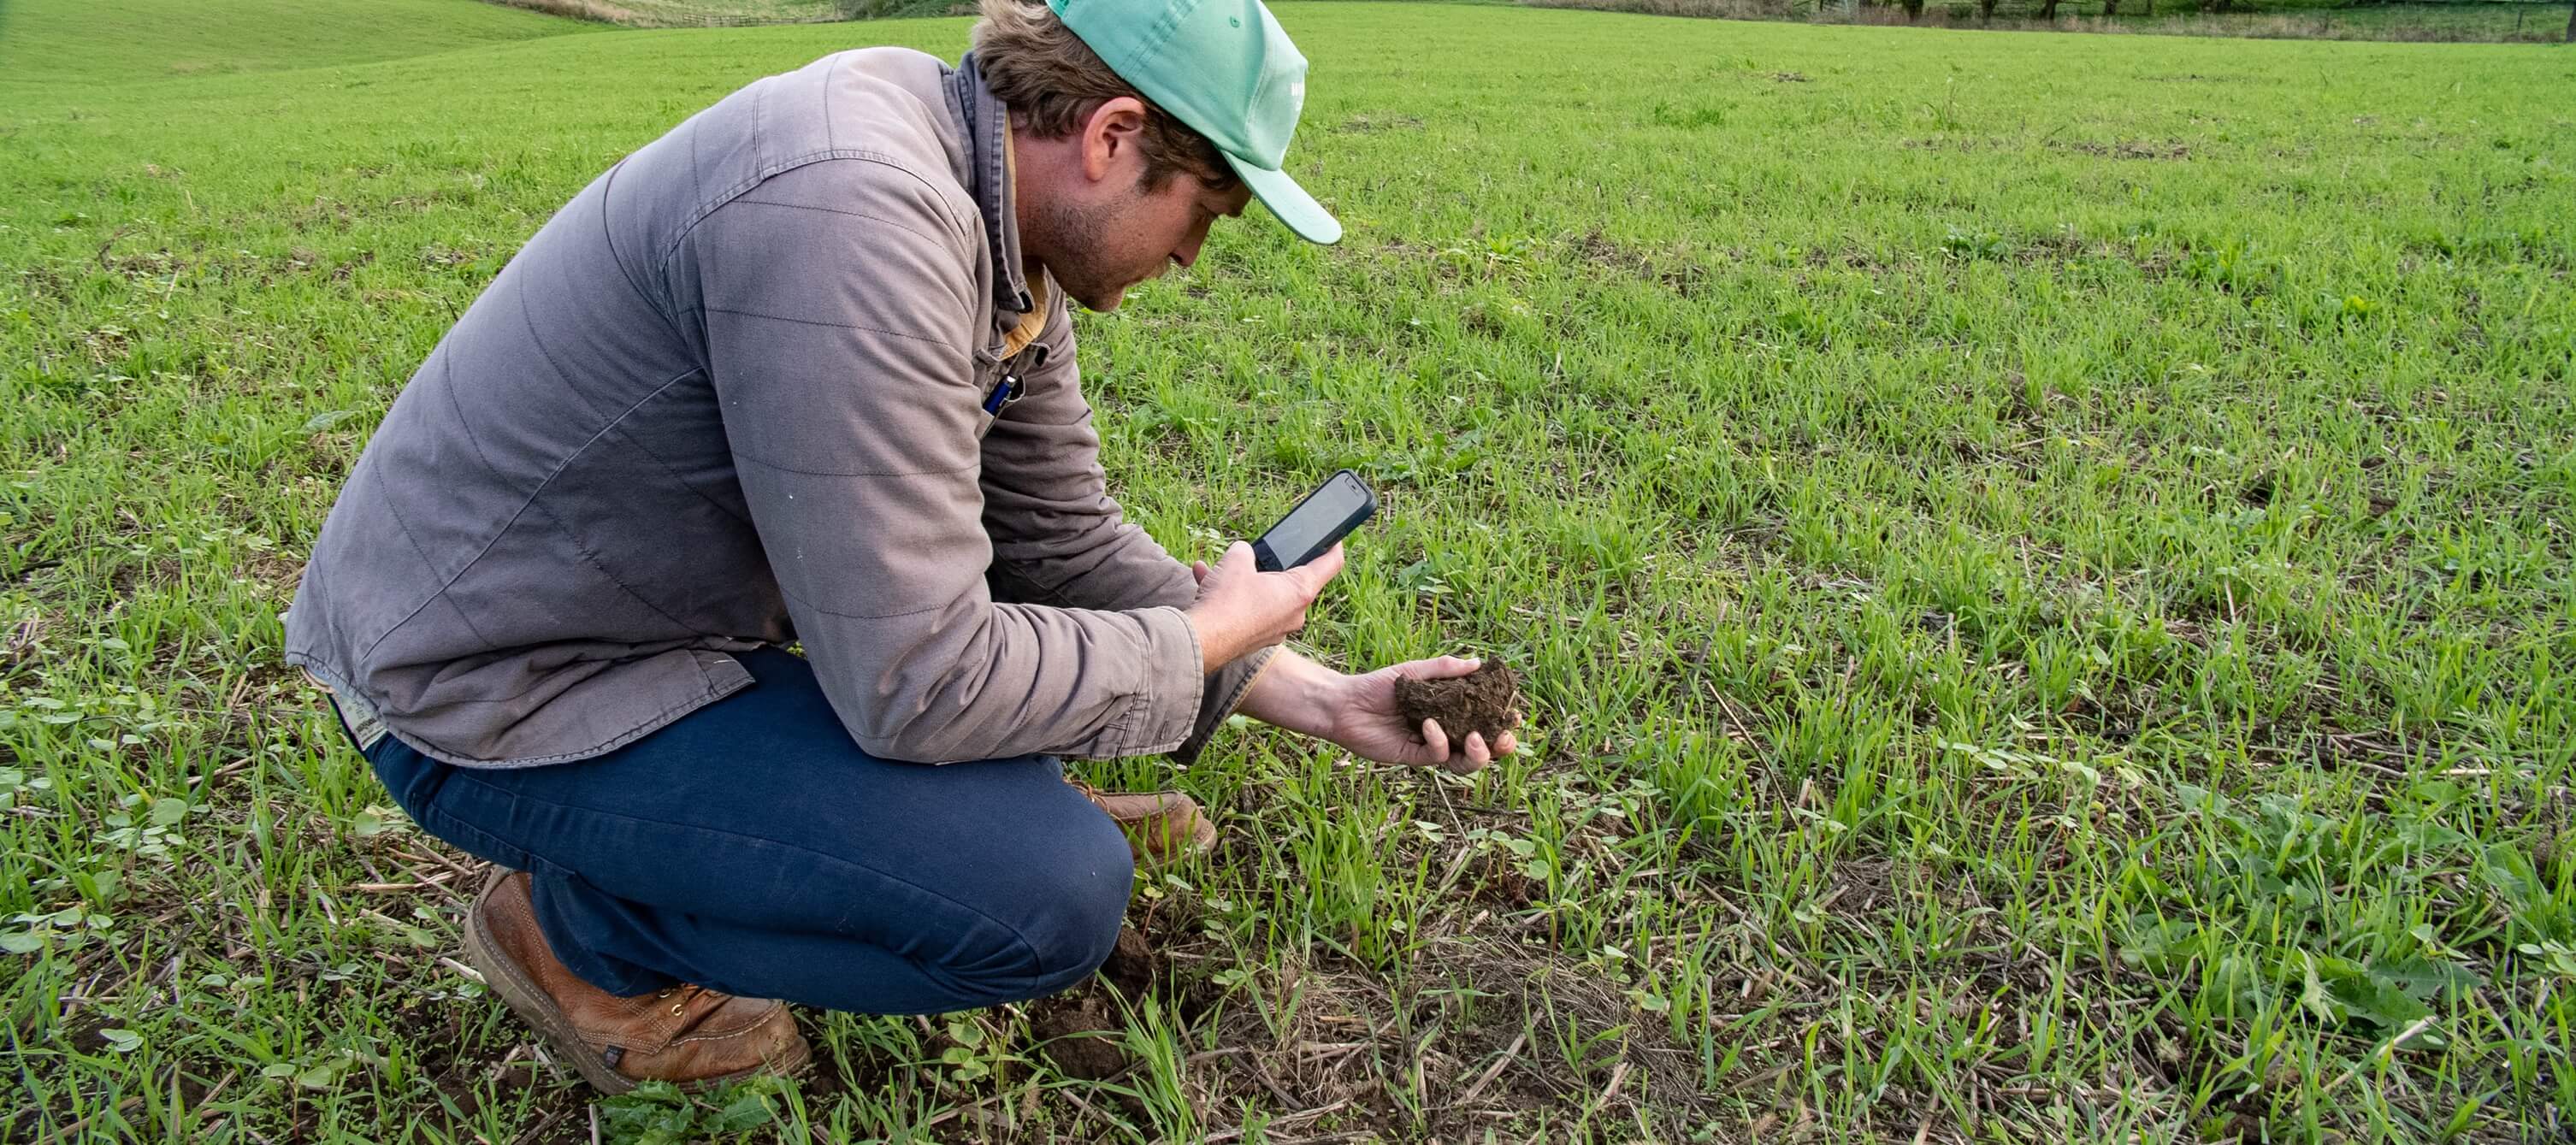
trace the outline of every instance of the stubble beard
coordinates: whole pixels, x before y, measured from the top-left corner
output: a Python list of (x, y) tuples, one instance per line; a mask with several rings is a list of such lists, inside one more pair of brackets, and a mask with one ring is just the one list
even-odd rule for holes
[(1113, 311), (1121, 303), (1125, 290), (1153, 274), (1138, 277), (1105, 266), (1103, 256), (1120, 218), (1136, 197), (1133, 192), (1120, 202), (1091, 206), (1060, 202), (1050, 204), (1039, 214), (1043, 232), (1040, 249), (1052, 253), (1043, 263), (1059, 288), (1087, 309), (1097, 312)]

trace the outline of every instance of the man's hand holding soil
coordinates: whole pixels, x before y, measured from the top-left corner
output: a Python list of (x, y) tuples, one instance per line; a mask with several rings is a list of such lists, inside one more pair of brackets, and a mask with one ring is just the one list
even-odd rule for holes
[[(1349, 676), (1284, 650), (1275, 655), (1243, 698), (1241, 712), (1277, 727), (1322, 738), (1370, 760), (1416, 766), (1439, 766), (1456, 774), (1472, 773), (1517, 750), (1516, 738), (1506, 730), (1489, 742), (1481, 732), (1468, 731), (1463, 743), (1453, 744), (1437, 719), (1410, 722), (1398, 701), (1399, 681), (1461, 678), (1479, 670), (1478, 660), (1449, 656), (1407, 662)], [(1302, 628), (1308, 607), (1345, 562), (1340, 545), (1310, 564), (1273, 574), (1256, 571), (1250, 545), (1237, 542), (1213, 568), (1202, 561), (1192, 564), (1201, 592), (1190, 613), (1211, 672), (1232, 658), (1282, 641)]]

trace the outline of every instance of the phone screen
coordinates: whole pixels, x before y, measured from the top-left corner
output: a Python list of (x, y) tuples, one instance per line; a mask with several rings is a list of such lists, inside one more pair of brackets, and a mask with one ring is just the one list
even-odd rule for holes
[(1340, 474), (1320, 488), (1268, 532), (1263, 539), (1284, 565), (1293, 563), (1322, 547), (1327, 547), (1333, 529), (1347, 521), (1368, 502), (1367, 492), (1349, 474)]

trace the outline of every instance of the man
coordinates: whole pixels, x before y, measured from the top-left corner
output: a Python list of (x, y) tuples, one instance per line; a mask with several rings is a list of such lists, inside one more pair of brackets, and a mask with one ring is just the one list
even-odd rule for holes
[(1341, 564), (1339, 549), (1302, 569), (1263, 574), (1239, 543), (1212, 568), (1176, 564), (1109, 499), (1077, 371), (1068, 302), (1108, 311), (1131, 285), (1196, 259), (1209, 226), (1257, 197), (1301, 236), (1330, 243), (1339, 225), (1280, 168), (1303, 97), (1304, 60), (1256, 0), (988, 0), (958, 66), (898, 48), (845, 52), (744, 88), (613, 167), (571, 200), (494, 280), (395, 401), (324, 525), (288, 619), (288, 656), (330, 690), (344, 724), (396, 799), (427, 831), (497, 866), (466, 920), (467, 951), (489, 985), (595, 1085), (613, 1093), (648, 1078), (698, 1085), (802, 1065), (808, 1050), (779, 999), (870, 1013), (944, 1012), (1045, 995), (1088, 977), (1115, 942), (1135, 863), (1207, 845), (1215, 833), (1182, 795), (1102, 795), (1066, 784), (1057, 757), (1196, 752), (1235, 709), (1374, 759), (1475, 769), (1515, 746), (1401, 725), (1394, 679), (1462, 674), (1473, 662), (1444, 657), (1347, 677), (1277, 648)]

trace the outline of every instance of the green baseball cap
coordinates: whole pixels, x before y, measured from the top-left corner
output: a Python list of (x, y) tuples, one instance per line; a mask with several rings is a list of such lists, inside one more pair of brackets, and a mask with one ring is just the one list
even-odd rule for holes
[(1343, 227), (1283, 169), (1285, 154), (1303, 104), (1307, 63), (1261, 0), (1047, 0), (1061, 21), (1116, 73), (1161, 108), (1212, 141), (1251, 190), (1290, 230), (1313, 242), (1328, 244), (1338, 241)]

